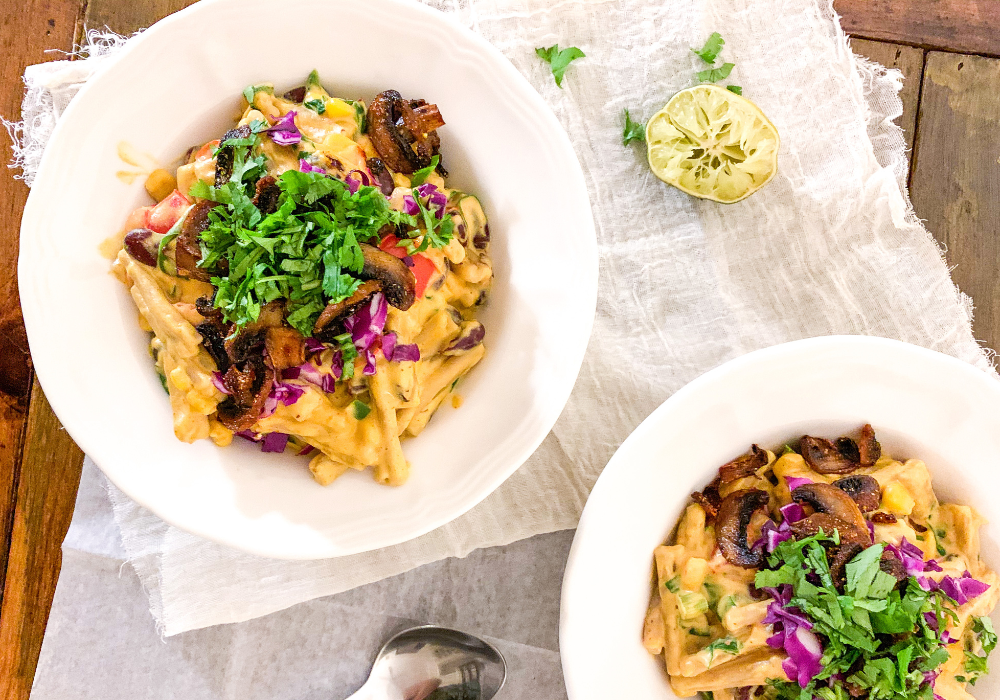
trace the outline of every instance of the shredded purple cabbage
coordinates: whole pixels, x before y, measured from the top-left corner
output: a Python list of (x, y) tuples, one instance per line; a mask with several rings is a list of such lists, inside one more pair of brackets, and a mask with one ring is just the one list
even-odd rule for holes
[[(371, 184), (368, 175), (364, 172), (360, 170), (351, 170), (345, 177), (345, 181), (351, 194), (355, 194), (362, 185), (367, 186)], [(355, 174), (361, 177), (358, 178), (352, 178)]]
[(276, 145), (286, 146), (298, 144), (301, 140), (301, 133), (294, 122), (296, 111), (290, 111), (267, 130), (267, 132)]
[(813, 626), (800, 609), (789, 605), (792, 595), (792, 585), (784, 584), (777, 588), (768, 588), (764, 589), (773, 599), (768, 608), (764, 623), (773, 625), (775, 633), (765, 641), (771, 648), (784, 650), (789, 657), (783, 662), (783, 669), (790, 678), (804, 688), (821, 670), (822, 645), (817, 635), (811, 631)]
[(295, 385), (282, 382), (276, 382), (265, 402), (261, 418), (272, 416), (280, 402), (281, 405), (288, 406), (294, 404), (304, 393), (303, 389)]
[(264, 435), (261, 450), (263, 452), (283, 452), (287, 445), (289, 436), (284, 433), (275, 432)]
[(388, 306), (384, 295), (380, 292), (372, 295), (370, 303), (361, 307), (344, 321), (344, 328), (351, 333), (352, 339), (359, 353), (365, 352), (372, 348), (377, 338), (381, 336), (387, 318)]
[(212, 373), (212, 382), (216, 389), (218, 389), (222, 393), (226, 395), (230, 395), (231, 391), (227, 388), (224, 382), (223, 376), (220, 372), (216, 371)]
[(419, 214), (419, 208), (414, 198), (410, 195), (403, 195), (403, 212), (408, 215), (415, 215)]
[(411, 361), (418, 361), (420, 358), (419, 347), (415, 344), (399, 344), (397, 336), (395, 332), (387, 332), (382, 337), (382, 351), (387, 360), (392, 362)]
[(812, 479), (801, 477), (786, 477), (786, 482), (788, 486), (789, 491), (793, 491), (800, 486), (814, 483)]
[(306, 173), (310, 172), (314, 173), (327, 174), (327, 172), (324, 168), (314, 165), (310, 163), (304, 159), (299, 159), (299, 167), (300, 171)]
[(234, 435), (253, 442), (260, 442), (262, 438), (261, 439), (260, 435), (249, 430), (241, 430), (234, 433)]
[(783, 515), (784, 523), (793, 523), (803, 519), (805, 515), (804, 511), (801, 505), (793, 502), (779, 508), (779, 512)]
[(305, 339), (305, 350), (310, 353), (316, 353), (324, 351), (327, 347), (323, 343), (315, 338), (310, 337)]

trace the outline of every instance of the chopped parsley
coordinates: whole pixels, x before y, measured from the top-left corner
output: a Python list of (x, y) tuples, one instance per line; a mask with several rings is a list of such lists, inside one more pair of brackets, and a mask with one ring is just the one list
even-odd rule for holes
[(735, 94), (742, 96), (742, 87), (735, 85), (729, 85), (725, 88)]
[(304, 102), (303, 106), (321, 115), (325, 113), (326, 109), (325, 101), (322, 99), (312, 99)]
[(775, 700), (847, 700), (846, 690), (839, 686), (831, 687), (828, 679), (835, 676), (863, 690), (868, 700), (933, 700), (933, 688), (925, 674), (935, 670), (950, 657), (939, 632), (932, 629), (927, 617), (935, 618), (941, 631), (956, 613), (946, 605), (947, 597), (940, 591), (924, 591), (912, 576), (901, 588), (894, 578), (881, 570), (880, 561), (884, 545), (876, 544), (860, 552), (846, 565), (846, 580), (842, 594), (835, 588), (823, 543), (839, 542), (839, 538), (826, 536), (821, 532), (815, 536), (781, 543), (767, 559), (767, 568), (756, 573), (755, 584), (758, 588), (792, 585), (792, 596), (788, 606), (797, 608), (812, 621), (814, 633), (820, 636), (823, 645), (822, 670), (802, 689), (797, 683), (773, 680), (768, 683), (776, 689)]
[(538, 57), (549, 64), (556, 83), (558, 87), (562, 88), (562, 81), (566, 70), (571, 62), (585, 56), (583, 51), (576, 47), (569, 47), (560, 51), (558, 44), (547, 48), (536, 48), (535, 52)]
[(720, 53), (725, 42), (720, 33), (714, 31), (708, 39), (701, 50), (693, 49), (691, 50), (705, 62), (710, 64), (714, 63)]
[(645, 141), (645, 125), (641, 122), (636, 122), (632, 120), (628, 109), (623, 109), (624, 122), (622, 140), (622, 145), (627, 145), (633, 141), (641, 143)]
[(998, 639), (990, 618), (984, 616), (975, 618), (972, 623), (972, 629), (975, 640), (981, 649), (982, 654), (977, 654), (974, 649), (967, 648), (964, 653), (964, 659), (963, 668), (964, 676), (956, 676), (957, 680), (975, 685), (976, 681), (987, 672), (988, 656), (996, 646)]
[[(252, 198), (256, 181), (265, 174), (266, 158), (258, 152), (259, 138), (255, 133), (248, 139), (230, 139), (225, 145), (235, 146), (232, 180), (216, 188), (199, 180), (189, 194), (224, 204), (210, 212), (209, 225), (199, 238), (203, 256), (199, 265), (212, 273), (211, 283), (217, 287), (215, 306), (238, 328), (258, 319), (262, 306), (277, 299), (286, 299), (287, 321), (305, 336), (310, 336), (316, 320), (328, 303), (344, 300), (357, 290), (364, 258), (359, 243), (376, 240), (385, 224), (418, 229), (419, 219), (391, 209), (386, 198), (375, 187), (362, 186), (353, 195), (342, 181), (317, 173), (286, 171), (276, 181), (280, 193), (276, 212), (265, 215), (254, 205)], [(438, 245), (442, 238), (439, 221), (433, 233), (425, 238), (427, 245)], [(413, 235), (423, 235), (420, 230), (412, 230)], [(353, 365), (345, 361), (345, 371)]]
[(369, 405), (359, 400), (354, 400), (351, 405), (354, 417), (359, 421), (364, 419), (372, 411)]
[(716, 652), (723, 652), (735, 656), (740, 652), (741, 644), (738, 640), (732, 637), (725, 637), (713, 641), (704, 648), (709, 652), (709, 664), (711, 665)]
[(713, 83), (727, 78), (730, 74), (735, 64), (731, 63), (725, 63), (718, 67), (714, 67), (698, 72), (697, 77), (700, 81)]
[(416, 187), (423, 184), (431, 173), (437, 168), (441, 158), (437, 155), (434, 155), (431, 160), (429, 165), (414, 172), (410, 180), (411, 182), (411, 186)]

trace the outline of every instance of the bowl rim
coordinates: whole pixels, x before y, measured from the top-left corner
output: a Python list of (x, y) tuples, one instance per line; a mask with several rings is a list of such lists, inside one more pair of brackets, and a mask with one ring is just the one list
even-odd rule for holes
[[(698, 376), (669, 397), (638, 425), (619, 446), (598, 478), (587, 500), (575, 533), (567, 559), (560, 594), (559, 635), (561, 665), (569, 699), (576, 700), (588, 697), (577, 684), (579, 662), (573, 662), (577, 647), (584, 644), (578, 623), (586, 616), (578, 614), (582, 607), (575, 581), (587, 567), (587, 558), (594, 554), (587, 551), (592, 530), (600, 530), (605, 498), (623, 489), (615, 474), (626, 466), (625, 457), (633, 445), (656, 441), (655, 431), (665, 418), (694, 395), (756, 365), (787, 357), (810, 354), (826, 350), (893, 352), (927, 361), (939, 363), (949, 371), (962, 375), (992, 394), (1000, 406), (1000, 382), (981, 369), (959, 358), (906, 342), (877, 336), (849, 335), (831, 335), (801, 339), (759, 349), (734, 358)], [(665, 690), (671, 691), (665, 681)]]
[[(585, 301), (586, 314), (581, 316), (581, 341), (561, 355), (561, 364), (571, 369), (557, 395), (559, 408), (523, 436), (520, 447), (507, 450), (502, 458), (507, 466), (497, 469), (472, 496), (457, 498), (462, 503), (421, 518), (422, 524), (399, 536), (384, 536), (377, 543), (355, 546), (332, 545), (289, 553), (236, 540), (221, 533), (186, 523), (179, 524), (174, 512), (158, 503), (126, 491), (126, 495), (164, 521), (193, 535), (259, 556), (278, 559), (305, 560), (332, 558), (372, 551), (416, 539), (462, 516), (492, 494), (536, 451), (564, 409), (580, 372), (596, 314), (599, 259), (595, 228), (585, 176), (569, 136), (545, 100), (498, 48), (457, 20), (453, 13), (443, 12), (413, 0), (327, 0), (332, 4), (355, 7), (379, 4), (381, 8), (411, 14), (449, 34), (461, 34), (475, 52), (503, 77), (508, 89), (532, 106), (540, 128), (553, 138), (553, 149), (571, 169), (563, 173), (587, 207), (580, 220), (584, 225), (577, 252), (581, 260), (579, 297)], [(35, 305), (28, 278), (32, 273), (29, 249), (22, 242), (18, 265), (18, 279), (22, 294), (22, 310), (36, 375), (54, 413), (59, 417), (63, 427), (116, 487), (121, 488), (116, 478), (101, 467), (102, 461), (116, 450), (103, 444), (107, 441), (91, 437), (77, 421), (77, 397), (54, 380), (56, 358), (44, 347), (42, 310)], [(246, 11), (242, 0), (202, 0), (162, 19), (140, 33), (94, 71), (57, 122), (48, 143), (59, 145), (60, 138), (89, 94), (130, 60), (131, 55), (181, 22), (226, 5)], [(21, 240), (30, 235), (43, 204), (40, 192), (56, 157), (54, 148), (45, 149), (22, 215)]]

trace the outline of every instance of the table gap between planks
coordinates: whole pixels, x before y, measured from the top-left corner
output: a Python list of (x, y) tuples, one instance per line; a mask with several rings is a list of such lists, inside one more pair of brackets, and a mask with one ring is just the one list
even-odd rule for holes
[[(903, 73), (903, 112), (898, 120), (911, 151), (910, 188), (915, 210), (943, 245), (957, 285), (977, 302), (975, 332), (988, 348), (1000, 349), (1000, 282), (994, 272), (1000, 265), (1000, 148), (991, 133), (1000, 116), (1000, 4), (992, 0), (834, 0), (856, 52)], [(21, 700), (28, 698), (61, 561), (61, 543), (71, 519), (83, 455), (61, 427), (33, 376), (19, 305), (15, 278), (20, 216), (28, 191), (22, 182), (0, 176), (0, 263), (2, 267), (0, 319), (0, 699)], [(108, 27), (126, 35), (190, 4), (195, 0), (1, 0), (0, 29), (2, 40), (0, 113), (10, 118), (18, 114), (22, 95), (20, 77), (27, 65), (55, 58), (46, 50), (68, 50), (83, 39), (84, 28)], [(10, 142), (4, 140), (0, 156), (5, 162), (11, 158)]]

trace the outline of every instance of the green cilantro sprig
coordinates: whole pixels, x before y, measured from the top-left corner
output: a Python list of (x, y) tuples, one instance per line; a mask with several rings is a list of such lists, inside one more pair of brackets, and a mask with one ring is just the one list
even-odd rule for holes
[(232, 179), (217, 188), (198, 181), (189, 194), (220, 203), (209, 215), (210, 226), (200, 235), (202, 259), (199, 265), (213, 274), (212, 284), (216, 286), (215, 306), (222, 310), (225, 319), (240, 327), (258, 319), (262, 306), (277, 299), (284, 299), (288, 323), (309, 337), (316, 320), (328, 303), (346, 299), (361, 285), (358, 276), (364, 264), (359, 243), (378, 239), (379, 230), (387, 224), (416, 228), (416, 218), (390, 208), (384, 196), (374, 187), (362, 186), (353, 195), (345, 183), (322, 174), (287, 171), (276, 180), (280, 193), (276, 211), (266, 216), (254, 205), (251, 194), (257, 181), (265, 172), (266, 157), (254, 154), (260, 137), (254, 135), (249, 139), (235, 139), (223, 144), (235, 146)]
[[(933, 688), (925, 679), (925, 672), (935, 671), (949, 656), (941, 637), (948, 619), (956, 616), (943, 593), (924, 591), (912, 576), (901, 591), (894, 578), (881, 570), (880, 561), (884, 545), (878, 544), (865, 549), (847, 564), (845, 585), (842, 594), (834, 586), (823, 543), (840, 543), (836, 533), (831, 537), (821, 533), (815, 536), (781, 543), (768, 558), (767, 567), (756, 574), (755, 584), (758, 588), (791, 585), (793, 593), (789, 605), (802, 611), (813, 623), (813, 631), (821, 637), (823, 644), (822, 671), (803, 689), (796, 683), (772, 680), (777, 700), (848, 700), (843, 688), (831, 688), (826, 680), (837, 674), (864, 691), (868, 700), (933, 700)], [(936, 614), (939, 632), (931, 628), (924, 613)]]
[(538, 57), (549, 64), (556, 83), (558, 87), (562, 88), (562, 81), (566, 70), (571, 62), (578, 59), (586, 56), (584, 52), (576, 47), (570, 47), (559, 51), (558, 44), (546, 48), (536, 48), (535, 52)]
[[(721, 35), (717, 32), (713, 32), (700, 50), (692, 48), (692, 51), (711, 67), (697, 73), (698, 81), (714, 83), (728, 78), (734, 67), (733, 63), (724, 63), (718, 67), (713, 66), (720, 55), (725, 42)], [(725, 88), (738, 95), (743, 95), (741, 86), (730, 85)]]
[(641, 122), (632, 121), (628, 108), (623, 110), (624, 125), (623, 127), (622, 144), (627, 145), (632, 142), (645, 142), (645, 124)]
[(967, 649), (964, 653), (964, 661), (962, 669), (964, 675), (960, 676), (956, 675), (957, 680), (975, 685), (976, 681), (986, 674), (988, 669), (988, 657), (997, 645), (998, 639), (990, 618), (984, 616), (973, 619), (972, 628), (975, 641), (983, 653), (978, 655), (974, 649)]
[(705, 650), (709, 652), (709, 664), (711, 664), (714, 658), (715, 652), (723, 652), (734, 656), (740, 653), (741, 645), (740, 641), (730, 636), (715, 640), (705, 647)]
[(702, 49), (698, 50), (693, 48), (691, 50), (705, 62), (710, 64), (715, 62), (725, 43), (724, 39), (719, 32), (713, 32), (706, 41)]

